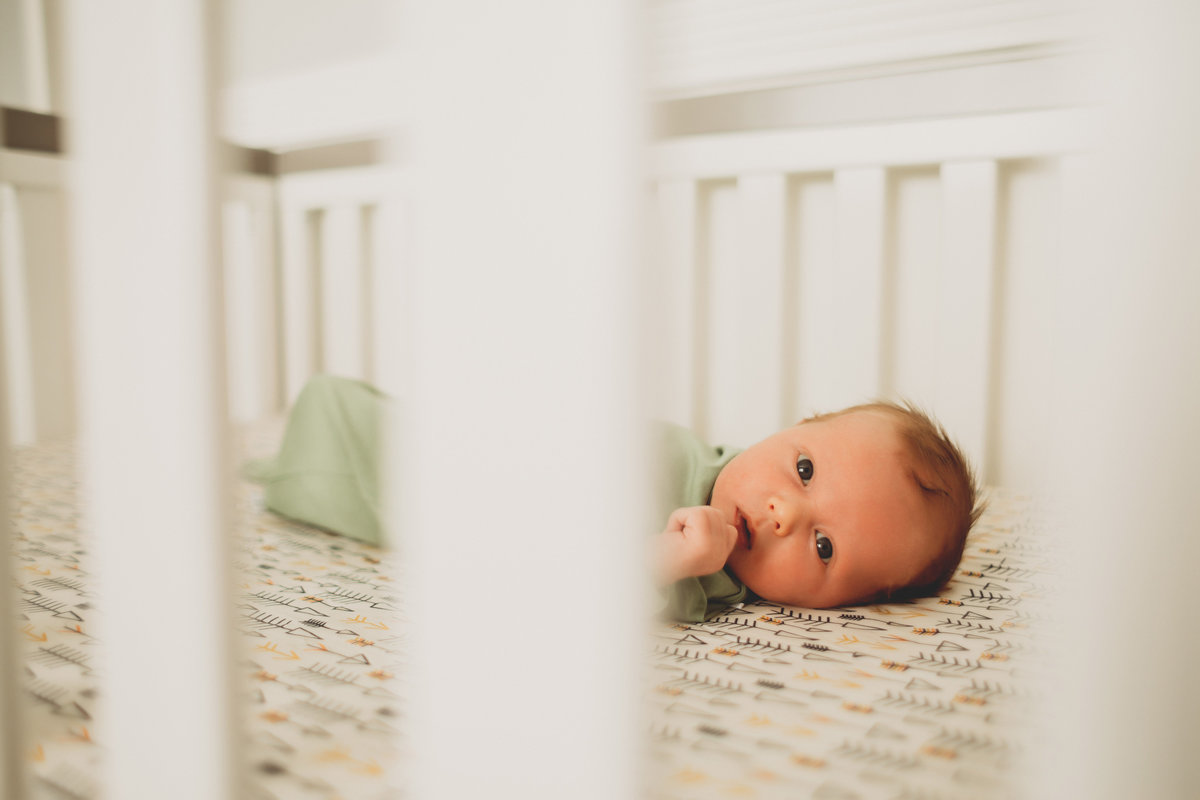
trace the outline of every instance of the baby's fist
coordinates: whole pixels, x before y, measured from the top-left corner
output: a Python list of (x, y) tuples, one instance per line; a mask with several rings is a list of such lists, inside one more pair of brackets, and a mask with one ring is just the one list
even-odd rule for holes
[(727, 521), (720, 511), (710, 506), (699, 506), (676, 509), (670, 516), (665, 530), (660, 538), (660, 548), (659, 569), (665, 583), (687, 577), (707, 575), (719, 571), (724, 565), (737, 540), (737, 529)]

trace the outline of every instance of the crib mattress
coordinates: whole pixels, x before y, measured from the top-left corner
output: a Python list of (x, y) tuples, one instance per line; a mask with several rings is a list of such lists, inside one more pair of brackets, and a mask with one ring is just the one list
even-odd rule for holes
[[(1035, 704), (1027, 677), (1038, 655), (1032, 638), (1050, 561), (1029, 498), (993, 491), (991, 506), (970, 538), (959, 574), (939, 597), (904, 603), (817, 611), (762, 602), (749, 603), (703, 624), (656, 623), (647, 655), (648, 752), (654, 798), (786, 797), (869, 798), (1010, 797), (1012, 776)], [(262, 510), (260, 488), (242, 483), (237, 500), (235, 627), (244, 645), (238, 658), (254, 798), (383, 798), (402, 785), (403, 742), (396, 726), (403, 707), (403, 565), (389, 552), (287, 521)], [(93, 671), (97, 614), (89, 573), (87, 539), (80, 532), (72, 447), (62, 444), (22, 449), (16, 458), (16, 564), (28, 699), (26, 750), (36, 798), (92, 798), (100, 792), (98, 770), (104, 747), (94, 728), (102, 682)], [(246, 453), (267, 453), (279, 427), (272, 424), (248, 437)]]

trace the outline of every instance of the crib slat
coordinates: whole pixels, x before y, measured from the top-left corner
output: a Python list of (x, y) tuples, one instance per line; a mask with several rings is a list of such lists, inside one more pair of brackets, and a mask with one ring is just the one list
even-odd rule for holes
[(80, 377), (83, 490), (105, 627), (98, 633), (105, 708), (96, 737), (105, 743), (102, 783), (105, 797), (198, 800), (235, 796), (235, 754), (244, 751), (234, 722), (229, 535), (223, 359), (217, 334), (220, 315), (215, 139), (208, 65), (216, 59), (208, 34), (219, 30), (216, 5), (198, 0), (162, 4), (154, 0), (122, 0), (108, 4), (70, 4), (67, 29), (73, 91), (72, 150), (75, 166), (72, 200)]
[(974, 465), (986, 464), (986, 444), (992, 350), (992, 333), (996, 211), (997, 167), (993, 160), (944, 163), (940, 169), (943, 188), (944, 239), (936, 362), (938, 366), (935, 406), (940, 421), (950, 430)]
[(656, 301), (650, 326), (656, 332), (650, 372), (652, 415), (690, 428), (696, 424), (698, 381), (698, 349), (696, 345), (698, 304), (696, 264), (697, 250), (697, 183), (689, 180), (663, 181), (658, 187), (657, 200), (661, 227), (655, 240), (661, 248), (659, 267), (651, 273), (660, 279), (650, 290)]
[(821, 397), (828, 409), (867, 401), (879, 392), (882, 373), (882, 331), (886, 171), (881, 168), (869, 167), (838, 170), (834, 177), (836, 201), (836, 274), (832, 305), (837, 311), (837, 318), (830, 321), (837, 346), (837, 372), (830, 376), (830, 388)]
[(0, 555), (0, 564), (4, 565), (4, 579), (0, 586), (0, 797), (21, 798), (24, 747), (21, 737), (25, 727), (21, 722), (24, 706), (24, 698), (20, 683), (22, 649), (18, 644), (14, 601), (15, 589), (9, 555), (15, 552), (13, 539), (14, 525), (10, 502), (10, 477), (12, 473), (11, 444), (9, 437), (9, 382), (5, 356), (7, 349), (5, 317), (0, 316)]
[(289, 404), (295, 400), (304, 384), (313, 373), (315, 356), (314, 338), (316, 334), (313, 304), (314, 298), (314, 287), (311, 219), (305, 208), (282, 202), (279, 214), (281, 258), (281, 301), (279, 311), (282, 316), (283, 340), (282, 344), (285, 403)]
[(21, 215), (17, 192), (13, 184), (3, 183), (0, 187), (0, 301), (3, 305), (0, 320), (4, 325), (3, 340), (6, 350), (5, 357), (10, 380), (9, 416), (8, 421), (12, 442), (17, 445), (33, 443), (37, 428), (30, 321), (29, 297)]
[[(408, 665), (414, 691), (405, 713), (411, 796), (432, 799), (482, 796), (608, 798), (646, 795), (636, 783), (637, 715), (634, 710), (641, 591), (611, 591), (644, 549), (645, 523), (637, 520), (640, 461), (633, 443), (634, 366), (640, 319), (629, 319), (639, 249), (633, 238), (634, 222), (643, 218), (638, 160), (636, 73), (628, 45), (638, 16), (632, 2), (514, 0), (501, 6), (484, 0), (413, 2), (414, 81), (411, 107), (416, 255), (406, 310), (413, 333), (412, 379), (405, 405), (403, 548), (411, 581), (405, 600), (412, 623)], [(506, 647), (513, 633), (497, 624), (446, 625), (445, 591), (451, 586), (463, 615), (484, 615), (495, 607), (533, 611), (542, 630), (566, 630), (586, 618), (589, 634), (554, 636), (552, 658), (488, 658), (486, 680), (480, 680), (478, 654)], [(492, 125), (500, 109), (520, 109), (521, 125)]]
[(4, 76), (4, 87), (5, 104), (40, 112), (50, 112), (50, 82), (45, 15), (42, 0), (9, 0), (0, 5), (0, 75)]
[(402, 363), (406, 363), (403, 354), (407, 351), (406, 328), (401, 310), (405, 297), (404, 270), (408, 253), (406, 235), (408, 219), (404, 197), (398, 184), (394, 198), (372, 206), (368, 219), (369, 252), (367, 261), (371, 276), (371, 316), (373, 327), (370, 336), (370, 360), (368, 364), (368, 380), (390, 395), (399, 396), (404, 392)]
[(372, 326), (370, 315), (371, 306), (364, 301), (363, 222), (361, 209), (358, 205), (344, 203), (328, 207), (322, 215), (317, 302), (321, 307), (322, 369), (332, 374), (360, 378), (364, 378), (364, 348), (368, 332)]
[(829, 299), (834, 297), (836, 253), (835, 197), (832, 176), (803, 176), (795, 182), (791, 225), (793, 254), (793, 268), (789, 270), (785, 317), (785, 358), (790, 360), (783, 372), (791, 374), (791, 391), (787, 406), (788, 422), (793, 423), (816, 412), (832, 410), (828, 395), (840, 360), (835, 335), (838, 314)]
[(787, 203), (787, 179), (783, 174), (765, 174), (740, 177), (737, 186), (737, 225), (732, 251), (710, 278), (712, 282), (707, 315), (714, 332), (708, 344), (713, 357), (710, 379), (710, 437), (715, 441), (747, 445), (773, 432), (783, 421), (782, 335), (781, 331), (784, 296), (785, 219)]
[(256, 272), (257, 263), (251, 226), (250, 210), (244, 202), (230, 202), (223, 205), (222, 213), (224, 277), (227, 341), (227, 357), (229, 362), (230, 416), (233, 421), (247, 422), (257, 419), (267, 410), (263, 383), (267, 376), (263, 369), (261, 354), (265, 348), (261, 327), (263, 299), (261, 283)]

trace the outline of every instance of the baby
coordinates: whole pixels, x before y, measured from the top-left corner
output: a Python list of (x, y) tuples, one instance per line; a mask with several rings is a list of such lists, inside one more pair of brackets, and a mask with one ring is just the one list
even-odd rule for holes
[(779, 603), (822, 608), (869, 602), (936, 591), (951, 576), (960, 559), (967, 533), (982, 511), (970, 466), (942, 428), (914, 407), (877, 402), (811, 418), (775, 434), (731, 458), (717, 471), (708, 504), (675, 509), (654, 545), (657, 582), (693, 596), (671, 602), (671, 615), (692, 621), (740, 599), (736, 584), (715, 583), (723, 568), (757, 596)]
[[(938, 589), (957, 567), (967, 532), (980, 513), (973, 476), (961, 453), (935, 423), (913, 408), (878, 402), (808, 419), (741, 452), (707, 446), (685, 429), (664, 425), (657, 524), (666, 519), (666, 529), (655, 538), (654, 566), (659, 583), (668, 588), (668, 614), (684, 621), (697, 621), (747, 597), (747, 590), (767, 600), (810, 607), (831, 607)], [(377, 545), (382, 539), (379, 512), (379, 425), (389, 398), (363, 382), (319, 375), (308, 383), (293, 406), (280, 450), (274, 458), (248, 465), (247, 475), (264, 483), (266, 507), (289, 517)]]

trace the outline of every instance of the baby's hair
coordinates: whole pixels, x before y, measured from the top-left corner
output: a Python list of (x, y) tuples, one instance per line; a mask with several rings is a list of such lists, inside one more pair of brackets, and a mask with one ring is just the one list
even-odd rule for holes
[(874, 412), (889, 416), (895, 420), (908, 457), (909, 473), (927, 503), (933, 505), (950, 524), (948, 535), (942, 535), (937, 552), (929, 564), (903, 586), (885, 587), (867, 602), (928, 595), (939, 591), (953, 575), (961, 559), (967, 535), (986, 507), (980, 498), (975, 475), (968, 461), (943, 427), (917, 406), (906, 400), (900, 403), (876, 401), (806, 418), (802, 423), (817, 422), (857, 412)]

